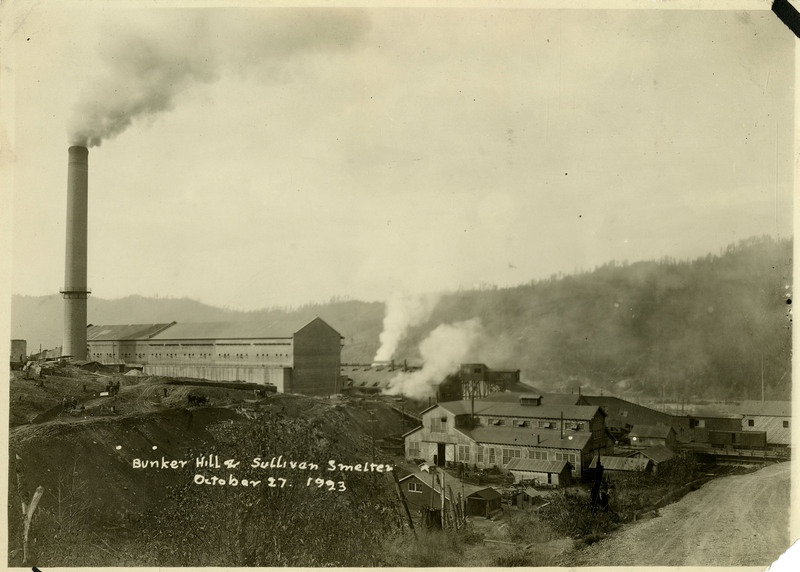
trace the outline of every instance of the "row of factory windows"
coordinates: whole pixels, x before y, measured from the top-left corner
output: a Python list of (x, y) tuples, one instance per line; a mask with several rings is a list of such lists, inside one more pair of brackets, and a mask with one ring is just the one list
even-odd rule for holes
[[(214, 354), (208, 353), (194, 354), (196, 353), (170, 354), (165, 354), (158, 353), (149, 355), (151, 359), (170, 358), (215, 358)], [(124, 353), (119, 356), (126, 359), (134, 358), (144, 358), (148, 356), (143, 353), (131, 354), (133, 353)], [(106, 353), (104, 354), (93, 354), (97, 357), (101, 357), (112, 358), (116, 357), (116, 353)], [(235, 357), (241, 359), (248, 358), (250, 354), (235, 354)], [(265, 358), (270, 357), (270, 354), (256, 354), (255, 358)], [(275, 353), (272, 357), (289, 357), (289, 354), (280, 353), (280, 354)], [(221, 358), (229, 358), (232, 354), (226, 353), (215, 356)]]
[[(749, 427), (754, 427), (755, 423), (755, 419), (749, 419), (748, 418), (747, 423)], [(782, 427), (785, 428), (789, 428), (789, 420), (783, 420), (782, 423)]]
[[(523, 451), (527, 451), (527, 459), (543, 460), (568, 461), (575, 467), (578, 459), (578, 454), (561, 451), (551, 451), (530, 449), (489, 447), (478, 445), (476, 449), (476, 457), (475, 462), (482, 464), (495, 465), (498, 458), (502, 458), (502, 466), (506, 465), (514, 458), (523, 458)], [(471, 445), (456, 445), (456, 461), (471, 463)], [(420, 442), (410, 440), (408, 453), (411, 458), (421, 458)]]
[[(559, 420), (545, 420), (523, 419), (511, 419), (511, 426), (524, 428), (529, 427), (534, 427), (548, 429), (554, 429), (559, 427)], [(582, 422), (564, 421), (564, 429), (575, 431), (586, 431), (586, 423)], [(507, 425), (508, 419), (500, 418), (487, 418), (487, 425), (496, 426), (503, 426)]]
[[(553, 420), (517, 419), (511, 419), (511, 426), (523, 428), (534, 427), (545, 429), (555, 429), (559, 427), (559, 420)], [(431, 417), (431, 432), (447, 432), (447, 416), (440, 417)], [(587, 431), (587, 424), (583, 422), (565, 421), (563, 429), (575, 431)], [(487, 418), (487, 425), (492, 426), (504, 426), (508, 424), (508, 419), (502, 418)]]

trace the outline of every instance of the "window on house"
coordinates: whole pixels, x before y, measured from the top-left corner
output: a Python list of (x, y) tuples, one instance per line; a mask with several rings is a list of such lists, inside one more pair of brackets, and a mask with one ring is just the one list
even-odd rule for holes
[(443, 417), (435, 417), (431, 418), (431, 432), (446, 432), (447, 428), (447, 416)]
[(789, 426), (789, 422), (788, 420), (784, 420), (782, 423), (782, 427), (784, 428), (788, 428)]
[(478, 445), (477, 450), (477, 463), (483, 464), (484, 462), (485, 455), (484, 454), (484, 447)]
[(748, 421), (748, 425), (749, 427), (753, 427), (754, 425), (754, 421), (753, 419), (749, 419)]
[(465, 462), (470, 462), (470, 449), (469, 445), (458, 445), (458, 461)]
[(521, 450), (517, 449), (513, 449), (503, 448), (503, 465), (505, 466), (513, 458), (521, 458)]
[(409, 482), (408, 485), (408, 492), (422, 493), (423, 491), (422, 484), (417, 482)]
[(496, 464), (496, 453), (495, 448), (490, 447), (488, 450), (488, 462), (491, 466), (492, 465)]
[(408, 451), (409, 457), (414, 458), (420, 458), (420, 443), (416, 441), (409, 441), (408, 447)]
[(554, 423), (549, 421), (539, 421), (537, 425), (541, 428), (552, 428), (554, 425)]
[(548, 460), (548, 452), (546, 451), (534, 450), (529, 450), (529, 458), (531, 459), (544, 460)]
[(527, 427), (529, 426), (528, 421), (524, 420), (520, 420), (514, 419), (511, 424), (515, 427)]

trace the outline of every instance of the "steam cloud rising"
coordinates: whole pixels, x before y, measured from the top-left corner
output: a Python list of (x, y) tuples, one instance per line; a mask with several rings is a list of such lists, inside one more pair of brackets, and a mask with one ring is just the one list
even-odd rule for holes
[(154, 17), (151, 10), (146, 24), (129, 25), (110, 31), (100, 47), (102, 72), (95, 78), (87, 80), (87, 88), (80, 97), (68, 129), (71, 144), (93, 147), (123, 132), (137, 119), (151, 117), (173, 108), (179, 95), (192, 85), (215, 82), (224, 74), (255, 76), (257, 80), (274, 81), (291, 66), (291, 58), (303, 53), (347, 49), (364, 36), (368, 28), (366, 17), (361, 12), (339, 9), (226, 9), (161, 10)]
[(439, 295), (432, 294), (414, 296), (410, 295), (402, 296), (395, 296), (386, 302), (386, 314), (383, 321), (383, 330), (379, 337), (381, 345), (375, 355), (374, 361), (387, 361), (392, 358), (399, 344), (405, 336), (409, 328), (419, 325), (429, 318), (439, 299)]
[(434, 329), (429, 336), (420, 343), (419, 349), (424, 364), (422, 370), (400, 373), (392, 379), (384, 393), (391, 395), (402, 394), (411, 398), (424, 398), (435, 393), (433, 385), (441, 383), (446, 376), (457, 371), (460, 365), (470, 354), (474, 346), (483, 333), (480, 319), (475, 318), (451, 324), (443, 324)]

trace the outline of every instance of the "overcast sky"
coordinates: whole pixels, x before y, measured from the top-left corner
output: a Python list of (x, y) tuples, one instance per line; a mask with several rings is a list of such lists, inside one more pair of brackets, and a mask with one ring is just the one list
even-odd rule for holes
[(108, 4), (39, 4), (17, 11), (3, 64), (13, 69), (14, 96), (11, 278), (12, 293), (36, 295), (58, 293), (64, 278), (67, 149), (72, 140), (107, 129), (109, 134), (89, 151), (89, 286), (97, 298), (117, 298), (132, 294), (191, 297), (211, 304), (246, 309), (324, 301), (334, 296), (383, 301), (395, 293), (433, 291), (485, 284), (514, 285), (611, 261), (697, 257), (751, 235), (791, 236), (794, 36), (770, 11), (455, 9), (209, 10), (119, 9)]

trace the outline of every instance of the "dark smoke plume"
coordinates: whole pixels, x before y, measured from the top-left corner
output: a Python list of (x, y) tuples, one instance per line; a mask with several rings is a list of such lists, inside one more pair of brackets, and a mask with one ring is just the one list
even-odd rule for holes
[(96, 78), (89, 80), (77, 103), (69, 131), (70, 144), (93, 147), (123, 132), (137, 119), (151, 117), (173, 108), (179, 95), (192, 85), (214, 82), (224, 75), (247, 76), (258, 80), (271, 81), (291, 67), (292, 58), (305, 53), (340, 50), (354, 46), (367, 33), (368, 21), (363, 13), (344, 9), (271, 9), (223, 9), (149, 10), (147, 24), (123, 26), (108, 33), (100, 48), (102, 65)]

